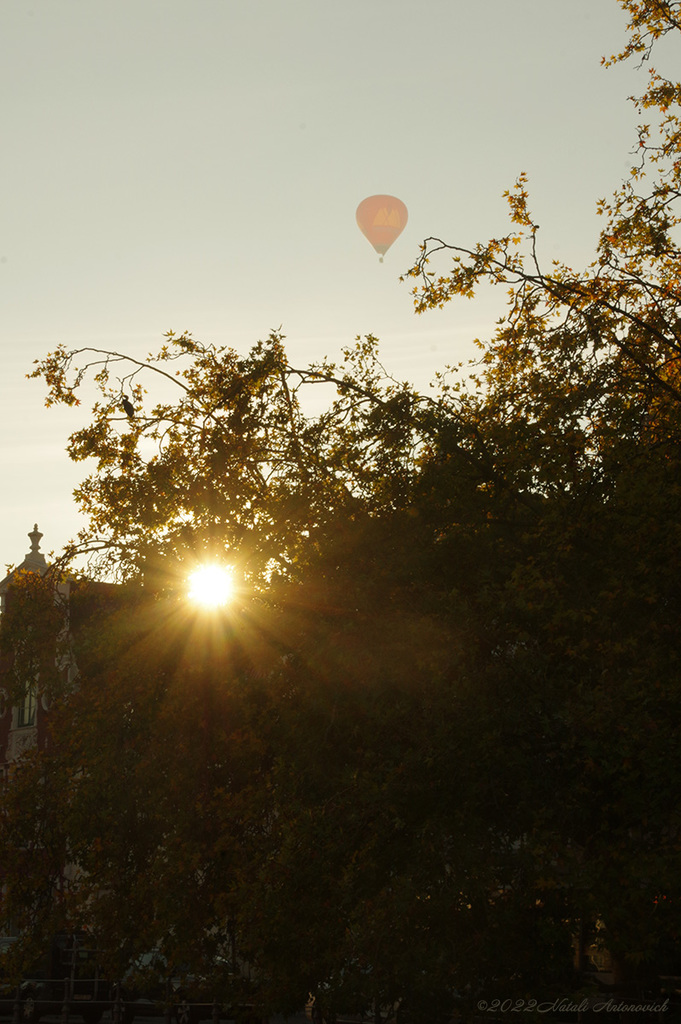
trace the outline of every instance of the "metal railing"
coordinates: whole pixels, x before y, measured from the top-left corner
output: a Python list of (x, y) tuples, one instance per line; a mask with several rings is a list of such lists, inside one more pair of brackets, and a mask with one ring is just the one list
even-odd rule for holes
[(60, 1017), (60, 1024), (68, 1024), (76, 1018), (82, 1018), (89, 1024), (107, 1015), (112, 1024), (130, 1024), (137, 1017), (156, 1017), (165, 1024), (197, 1024), (200, 1020), (216, 1024), (225, 1021), (239, 1020), (242, 1016), (215, 1000), (211, 1003), (193, 1003), (183, 998), (176, 1002), (156, 1002), (149, 1000), (125, 1000), (120, 984), (116, 984), (112, 999), (97, 999), (95, 1004), (85, 1004), (73, 997), (69, 978), (64, 978), (62, 998), (44, 997), (18, 987), (13, 997), (0, 997), (0, 1017), (11, 1017), (12, 1024), (34, 1024), (42, 1017)]

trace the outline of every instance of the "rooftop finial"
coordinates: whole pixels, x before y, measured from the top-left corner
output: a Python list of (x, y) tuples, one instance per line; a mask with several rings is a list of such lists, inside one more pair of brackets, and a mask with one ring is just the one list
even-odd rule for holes
[(40, 546), (40, 541), (44, 535), (38, 530), (38, 524), (36, 523), (33, 530), (28, 535), (31, 542), (31, 553), (38, 554)]

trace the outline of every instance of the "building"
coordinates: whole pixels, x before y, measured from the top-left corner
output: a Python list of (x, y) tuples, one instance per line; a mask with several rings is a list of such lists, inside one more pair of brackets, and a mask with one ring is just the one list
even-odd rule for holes
[[(40, 692), (38, 677), (19, 681), (13, 675), (13, 658), (5, 652), (0, 661), (0, 779), (6, 776), (13, 762), (28, 748), (44, 742), (49, 709), (47, 696)], [(43, 536), (36, 523), (28, 535), (31, 543), (30, 550), (19, 565), (14, 568), (0, 583), (0, 615), (5, 614), (13, 583), (21, 573), (35, 573), (43, 577), (47, 572), (49, 567), (40, 548), (40, 542)], [(59, 646), (67, 652), (60, 656), (62, 663), (57, 666), (59, 672), (64, 674), (64, 682), (72, 682), (78, 672), (68, 642)], [(71, 580), (57, 584), (56, 593), (68, 601), (74, 585)], [(23, 689), (21, 699), (16, 700), (17, 682)], [(60, 638), (66, 638), (66, 621)], [(11, 700), (10, 687), (16, 698)]]
[[(25, 688), (22, 702), (12, 705), (7, 687), (0, 685), (0, 772), (4, 777), (12, 762), (27, 748), (43, 740), (47, 709), (46, 704), (37, 697), (35, 686), (28, 683)], [(6, 611), (8, 592), (14, 578), (21, 572), (33, 572), (44, 575), (48, 568), (44, 554), (40, 550), (40, 542), (43, 536), (36, 523), (33, 529), (28, 535), (31, 542), (31, 548), (21, 563), (0, 582), (0, 614)], [(11, 664), (2, 664), (2, 675), (11, 670)]]

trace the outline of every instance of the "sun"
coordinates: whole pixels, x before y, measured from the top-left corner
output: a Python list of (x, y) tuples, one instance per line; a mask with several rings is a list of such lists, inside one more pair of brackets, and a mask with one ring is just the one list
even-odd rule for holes
[(219, 607), (227, 603), (232, 597), (234, 593), (234, 581), (232, 572), (229, 568), (216, 565), (199, 566), (190, 576), (189, 581), (190, 587), (189, 596), (193, 601), (207, 608)]

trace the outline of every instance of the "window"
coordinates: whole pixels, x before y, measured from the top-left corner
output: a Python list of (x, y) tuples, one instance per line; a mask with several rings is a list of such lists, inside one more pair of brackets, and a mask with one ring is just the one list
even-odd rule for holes
[(18, 707), (17, 727), (27, 727), (35, 725), (36, 715), (36, 701), (35, 686), (32, 683), (25, 688), (23, 699)]

